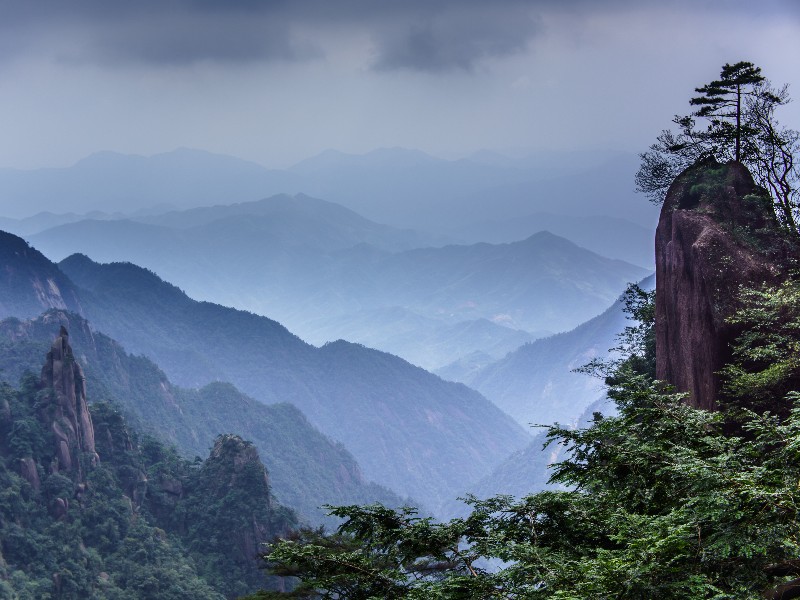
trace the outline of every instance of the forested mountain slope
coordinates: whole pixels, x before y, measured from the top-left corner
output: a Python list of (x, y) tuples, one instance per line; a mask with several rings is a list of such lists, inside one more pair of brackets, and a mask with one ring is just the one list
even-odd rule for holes
[(266, 405), (243, 394), (229, 383), (213, 382), (199, 389), (188, 389), (173, 385), (162, 371), (146, 357), (129, 355), (118, 343), (105, 335), (91, 329), (88, 322), (76, 315), (59, 311), (52, 311), (34, 320), (25, 322), (10, 318), (0, 323), (0, 368), (6, 380), (16, 381), (25, 371), (36, 367), (37, 357), (43, 356), (60, 324), (68, 327), (75, 356), (84, 369), (94, 400), (113, 400), (139, 429), (174, 444), (185, 457), (205, 456), (218, 434), (235, 433), (254, 443), (270, 473), (274, 491), (279, 499), (316, 524), (324, 520), (321, 505), (380, 501), (395, 505), (401, 503), (400, 498), (380, 486), (365, 481), (358, 464), (350, 453), (314, 428), (297, 408), (286, 403)]
[[(357, 447), (355, 455), (366, 477), (432, 508), (459, 492), (463, 476), (479, 478), (515, 450), (527, 444), (528, 434), (482, 396), (466, 387), (444, 381), (393, 356), (342, 342), (320, 349), (307, 344), (270, 319), (208, 303), (197, 302), (149, 272), (130, 264), (99, 265), (77, 255), (62, 264), (84, 289), (80, 291), (83, 313), (97, 330), (109, 333), (133, 353), (146, 355), (157, 362), (173, 382), (186, 387), (200, 387), (216, 381), (228, 381), (265, 404), (288, 402), (300, 408), (313, 424), (338, 441)], [(42, 257), (31, 248), (31, 255)]]
[[(18, 391), (4, 382), (0, 386), (0, 476), (3, 491), (0, 506), (0, 591), (7, 598), (192, 598), (204, 600), (231, 598), (271, 585), (273, 589), (283, 584), (275, 578), (267, 582), (256, 558), (259, 545), (287, 532), (299, 524), (292, 510), (278, 504), (271, 494), (269, 479), (255, 447), (236, 436), (218, 436), (207, 460), (186, 461), (156, 439), (142, 435), (122, 417), (114, 400), (87, 402), (93, 391), (73, 353), (66, 328), (56, 328), (48, 353), (27, 366), (34, 369), (44, 363), (41, 378), (29, 373), (22, 377)], [(4, 345), (3, 357), (15, 350)]]
[(433, 507), (455, 493), (464, 477), (479, 477), (512, 452), (527, 443), (528, 434), (481, 395), (461, 385), (450, 383), (393, 356), (341, 341), (319, 349), (305, 343), (271, 319), (209, 303), (197, 302), (147, 271), (130, 264), (99, 265), (80, 255), (61, 262), (62, 269), (86, 292), (82, 299), (86, 313), (94, 325), (122, 342), (129, 350), (152, 357), (176, 383), (188, 386), (204, 385), (215, 380), (229, 381), (255, 398), (266, 403), (288, 402), (298, 406), (321, 431), (344, 443), (357, 459), (367, 477)]

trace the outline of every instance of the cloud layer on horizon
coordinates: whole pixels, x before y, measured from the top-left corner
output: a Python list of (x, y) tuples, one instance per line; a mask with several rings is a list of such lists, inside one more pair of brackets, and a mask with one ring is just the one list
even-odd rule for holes
[[(114, 1), (102, 0), (0, 0), (0, 161), (0, 167), (31, 168), (71, 164), (94, 151), (107, 150), (148, 155), (185, 146), (234, 155), (272, 166), (285, 166), (331, 147), (356, 154), (380, 147), (402, 146), (454, 158), (482, 149), (516, 153), (613, 147), (634, 153), (647, 146), (674, 114), (687, 112), (687, 100), (693, 89), (716, 76), (722, 63), (751, 59), (775, 82), (799, 84), (795, 57), (800, 53), (800, 2), (793, 0), (669, 0), (646, 2), (639, 0), (161, 0)], [(781, 110), (786, 124), (800, 129), (800, 102)]]
[[(541, 14), (557, 12), (578, 15), (607, 12), (648, 11), (648, 4), (629, 0), (612, 0), (601, 3), (589, 0), (408, 0), (401, 2), (376, 2), (372, 0), (342, 0), (335, 2), (320, 0), (139, 0), (132, 2), (38, 0), (34, 2), (1, 0), (0, 11), (0, 60), (8, 61), (27, 54), (46, 55), (58, 61), (117, 66), (130, 64), (173, 67), (208, 61), (235, 63), (278, 61), (304, 61), (324, 58), (327, 49), (314, 38), (319, 31), (336, 32), (344, 36), (367, 35), (371, 43), (370, 68), (385, 71), (401, 69), (429, 72), (472, 69), (483, 60), (521, 53), (543, 29)], [(693, 2), (686, 0), (668, 0), (657, 4), (661, 9), (702, 11), (722, 6), (729, 11), (746, 11), (760, 16), (771, 12), (800, 14), (800, 5), (789, 0), (762, 0), (757, 6), (744, 0)]]

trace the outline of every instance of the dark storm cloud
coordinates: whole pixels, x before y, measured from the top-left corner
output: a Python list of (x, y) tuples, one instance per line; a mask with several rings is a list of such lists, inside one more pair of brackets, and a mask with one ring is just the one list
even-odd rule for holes
[(55, 0), (38, 0), (34, 2), (0, 1), (0, 33), (6, 41), (0, 43), (0, 52), (7, 58), (26, 53), (50, 53), (60, 60), (103, 64), (136, 63), (151, 65), (183, 65), (205, 60), (236, 63), (269, 60), (301, 60), (320, 55), (320, 51), (310, 42), (297, 39), (294, 35), (291, 15), (286, 9), (287, 3), (275, 1), (237, 0), (218, 1), (204, 0), (139, 0), (128, 2), (81, 0), (66, 2)]
[(453, 4), (448, 10), (409, 19), (410, 22), (393, 27), (386, 27), (375, 41), (378, 54), (374, 67), (380, 71), (401, 68), (426, 71), (441, 71), (455, 68), (469, 70), (481, 59), (506, 56), (524, 50), (528, 42), (540, 29), (534, 14), (524, 5), (507, 5), (502, 7), (487, 3), (482, 5), (462, 7)]
[[(233, 63), (276, 60), (299, 61), (323, 55), (323, 49), (313, 40), (313, 31), (331, 31), (344, 34), (367, 34), (372, 41), (373, 68), (381, 70), (405, 69), (436, 72), (453, 69), (470, 70), (483, 59), (506, 56), (522, 51), (542, 29), (538, 15), (552, 11), (647, 10), (647, 3), (619, 0), (390, 0), (128, 0), (0, 0), (0, 57), (7, 58), (33, 53), (70, 61), (104, 64), (184, 65), (205, 60)], [(687, 0), (663, 0), (668, 4), (683, 8), (719, 6), (737, 10), (767, 11), (784, 8), (796, 0), (764, 0), (758, 4), (739, 0), (694, 2)]]
[(308, 29), (367, 34), (373, 43), (374, 68), (385, 70), (403, 68), (436, 71), (452, 68), (469, 69), (480, 59), (511, 54), (522, 49), (536, 29), (530, 10), (538, 3), (523, 0), (463, 1), (410, 0), (403, 2), (372, 0), (317, 0), (295, 1), (221, 0), (140, 0), (129, 2), (90, 0), (38, 0), (34, 2), (0, 0), (0, 52), (7, 58), (26, 53), (52, 53), (57, 59), (93, 63), (138, 63), (154, 65), (188, 64), (204, 60), (235, 62), (275, 60), (302, 60), (321, 55), (321, 50), (304, 31)]

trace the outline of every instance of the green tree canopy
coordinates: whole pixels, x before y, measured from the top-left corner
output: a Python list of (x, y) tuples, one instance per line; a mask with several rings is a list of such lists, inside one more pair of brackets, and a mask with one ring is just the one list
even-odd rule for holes
[[(695, 90), (700, 95), (689, 100), (691, 105), (701, 107), (693, 115), (710, 119), (711, 125), (709, 132), (712, 136), (725, 142), (733, 140), (735, 149), (735, 160), (741, 162), (742, 114), (742, 98), (756, 95), (761, 91), (757, 88), (764, 80), (760, 68), (749, 62), (741, 61), (732, 65), (726, 63), (722, 68), (720, 78)], [(746, 134), (752, 134), (751, 125), (745, 122)]]
[[(700, 108), (686, 116), (676, 115), (673, 120), (678, 132), (668, 129), (662, 131), (648, 150), (640, 155), (641, 163), (635, 178), (637, 191), (643, 192), (654, 202), (662, 202), (670, 184), (680, 172), (701, 158), (713, 154), (719, 161), (737, 160), (748, 167), (759, 185), (768, 190), (773, 197), (776, 214), (789, 232), (797, 234), (800, 175), (796, 159), (800, 154), (800, 134), (795, 130), (782, 126), (776, 118), (777, 109), (791, 101), (787, 86), (775, 87), (762, 76), (760, 68), (748, 62), (723, 65), (719, 78), (695, 90), (699, 95), (690, 100), (690, 105)], [(698, 119), (705, 123), (705, 127), (698, 126)]]

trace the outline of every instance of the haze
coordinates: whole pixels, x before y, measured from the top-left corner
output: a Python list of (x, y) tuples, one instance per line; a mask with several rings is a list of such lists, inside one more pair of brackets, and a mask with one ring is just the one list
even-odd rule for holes
[[(7, 1), (0, 4), (0, 166), (25, 169), (70, 165), (99, 149), (148, 155), (186, 146), (231, 155), (280, 169), (329, 148), (359, 154), (381, 147), (415, 148), (443, 158), (458, 158), (486, 148), (510, 155), (573, 150), (640, 152), (676, 113), (685, 113), (692, 90), (715, 76), (724, 62), (752, 60), (776, 83), (797, 83), (800, 51), (800, 5), (792, 0), (707, 2), (472, 1), (341, 2), (157, 1), (115, 3), (87, 0), (66, 3), (48, 0), (34, 3)], [(797, 124), (800, 111), (796, 102), (781, 114), (787, 124)]]

